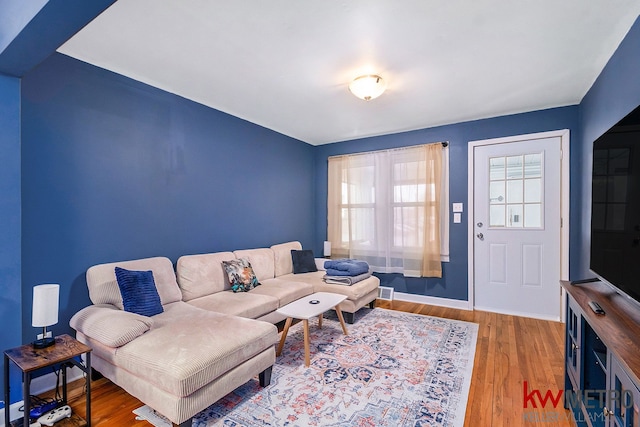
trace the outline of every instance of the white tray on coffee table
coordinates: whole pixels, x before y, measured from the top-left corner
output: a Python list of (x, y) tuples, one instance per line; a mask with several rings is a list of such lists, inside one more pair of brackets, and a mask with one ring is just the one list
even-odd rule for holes
[(276, 355), (280, 356), (288, 331), (293, 319), (299, 319), (303, 320), (304, 334), (305, 360), (305, 366), (310, 366), (309, 319), (318, 316), (318, 327), (322, 328), (322, 319), (323, 313), (331, 309), (335, 309), (342, 327), (344, 334), (348, 335), (346, 327), (339, 304), (347, 298), (345, 295), (325, 292), (318, 292), (302, 298), (284, 306), (278, 309), (277, 312), (287, 317)]

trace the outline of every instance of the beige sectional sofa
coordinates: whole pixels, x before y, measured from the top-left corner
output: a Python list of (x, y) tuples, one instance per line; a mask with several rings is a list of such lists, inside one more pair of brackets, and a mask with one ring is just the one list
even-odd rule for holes
[[(329, 285), (322, 281), (323, 271), (293, 275), (291, 249), (301, 250), (300, 242), (291, 242), (266, 248), (183, 256), (178, 260), (175, 271), (169, 258), (160, 257), (96, 265), (87, 270), (87, 283), (92, 304), (74, 315), (69, 324), (77, 331), (77, 339), (92, 347), (92, 367), (132, 395), (170, 419), (174, 425), (189, 426), (193, 416), (257, 375), (262, 386), (269, 385), (278, 334), (275, 324), (284, 318), (275, 311), (280, 307), (309, 294), (320, 291), (342, 293), (349, 297), (340, 306), (353, 322), (353, 313), (368, 303), (372, 306), (377, 296), (379, 280), (374, 276), (351, 286)], [(116, 266), (129, 270), (151, 271), (163, 308), (163, 313), (148, 317), (125, 311), (114, 270)], [(248, 292), (233, 293), (221, 262), (236, 258), (248, 258), (261, 284)]]
[[(348, 299), (339, 305), (348, 323), (354, 323), (354, 313), (367, 304), (373, 305), (378, 295), (379, 279), (374, 276), (350, 286), (327, 284), (322, 279), (325, 273), (321, 270), (309, 273), (294, 274), (291, 250), (302, 250), (300, 242), (289, 242), (265, 248), (182, 256), (178, 260), (176, 268), (178, 282), (183, 294), (183, 300), (192, 305), (208, 310), (277, 323), (285, 318), (274, 311), (280, 307), (314, 292), (330, 292), (344, 294)], [(238, 258), (248, 258), (261, 285), (246, 293), (233, 293), (221, 263)], [(320, 260), (318, 267), (323, 268)]]

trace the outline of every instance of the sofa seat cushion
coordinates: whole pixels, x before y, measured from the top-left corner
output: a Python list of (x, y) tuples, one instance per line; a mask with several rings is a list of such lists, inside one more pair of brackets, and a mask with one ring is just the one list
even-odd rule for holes
[(357, 300), (368, 294), (379, 287), (379, 278), (372, 276), (364, 280), (349, 286), (325, 283), (321, 278), (327, 273), (324, 271), (318, 271), (309, 273), (285, 275), (278, 278), (284, 280), (292, 280), (309, 283), (313, 285), (314, 292), (328, 292), (346, 295), (350, 300)]
[(165, 312), (154, 317), (154, 327), (146, 333), (116, 350), (115, 360), (117, 365), (163, 390), (176, 396), (184, 397), (189, 395), (235, 367), (274, 345), (278, 339), (277, 328), (269, 323), (202, 310), (183, 302), (178, 302), (165, 307)]
[(277, 244), (270, 247), (274, 254), (275, 270), (275, 278), (283, 275), (293, 273), (293, 266), (291, 250), (301, 250), (302, 246), (300, 242), (297, 241), (287, 242), (288, 243)]
[[(256, 293), (253, 291), (236, 293), (230, 290), (226, 290), (188, 301), (192, 306), (211, 311), (253, 319), (258, 318), (279, 308), (279, 301), (277, 297)], [(261, 289), (261, 285), (254, 289)]]
[(230, 285), (228, 281), (228, 276), (223, 266), (222, 262), (236, 259), (232, 252), (217, 252), (217, 253), (186, 255), (179, 258), (176, 264), (176, 269), (177, 281), (182, 292), (182, 301), (188, 301), (214, 293), (230, 289)]
[(270, 279), (275, 277), (275, 261), (274, 252), (269, 248), (258, 248), (256, 249), (237, 250), (233, 252), (236, 258), (240, 259), (243, 258), (247, 259), (250, 263), (255, 274), (259, 282), (262, 284), (263, 280)]
[(289, 280), (279, 278), (269, 279), (262, 281), (260, 286), (251, 290), (251, 295), (259, 294), (274, 297), (279, 301), (279, 306), (278, 308), (314, 292), (313, 286), (309, 283), (300, 282), (295, 280), (295, 278), (292, 273)]

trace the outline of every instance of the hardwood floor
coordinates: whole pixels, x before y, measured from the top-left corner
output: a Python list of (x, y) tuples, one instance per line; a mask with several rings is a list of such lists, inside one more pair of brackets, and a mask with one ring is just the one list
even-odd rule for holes
[[(469, 311), (397, 301), (378, 301), (378, 307), (478, 323), (479, 331), (473, 372), (464, 427), (532, 426), (538, 424), (550, 427), (573, 426), (569, 412), (563, 408), (561, 400), (556, 409), (549, 400), (543, 408), (539, 398), (534, 398), (538, 408), (534, 408), (530, 398), (528, 407), (524, 409), (524, 383), (527, 383), (528, 393), (538, 389), (543, 397), (550, 391), (554, 397), (564, 388), (564, 324), (560, 323), (478, 311)], [(132, 411), (143, 404), (106, 379), (101, 379), (92, 383), (92, 425), (96, 427), (125, 426), (150, 426), (145, 421), (136, 421)], [(81, 379), (70, 393), (70, 404), (75, 411), (84, 417), (84, 400)]]

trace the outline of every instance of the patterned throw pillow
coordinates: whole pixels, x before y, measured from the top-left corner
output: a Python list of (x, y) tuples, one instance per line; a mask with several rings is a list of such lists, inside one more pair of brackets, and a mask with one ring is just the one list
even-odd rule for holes
[(247, 292), (259, 285), (260, 285), (249, 261), (243, 258), (227, 261), (223, 261), (222, 263), (228, 276), (230, 285), (233, 292)]

